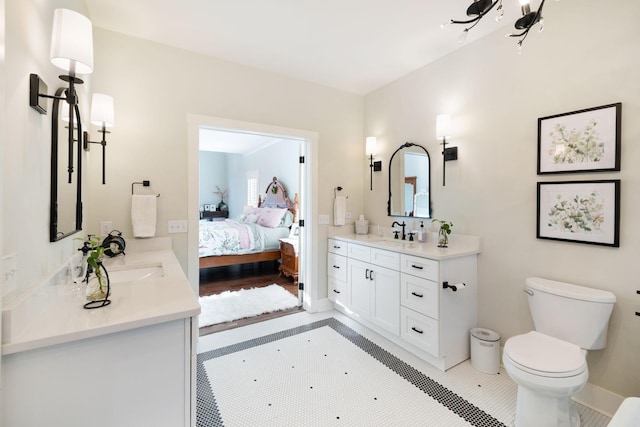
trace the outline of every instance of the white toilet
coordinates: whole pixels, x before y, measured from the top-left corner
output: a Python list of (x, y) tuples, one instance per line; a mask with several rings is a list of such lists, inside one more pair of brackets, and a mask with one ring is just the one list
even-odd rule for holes
[(609, 318), (616, 300), (615, 295), (610, 292), (539, 278), (527, 278), (526, 291), (535, 330), (522, 335), (513, 336), (506, 341), (503, 352), (503, 364), (511, 379), (518, 385), (515, 427), (580, 427), (580, 418), (571, 403), (571, 396), (582, 389), (588, 380), (586, 351), (605, 348)]

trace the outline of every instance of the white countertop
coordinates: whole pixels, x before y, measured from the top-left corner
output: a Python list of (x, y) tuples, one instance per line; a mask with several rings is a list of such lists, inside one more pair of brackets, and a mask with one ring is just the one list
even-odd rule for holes
[(104, 264), (108, 272), (127, 269), (155, 266), (162, 266), (163, 276), (134, 281), (123, 281), (112, 284), (111, 305), (89, 310), (82, 308), (86, 301), (84, 289), (86, 285), (78, 286), (71, 282), (62, 284), (46, 283), (10, 310), (18, 310), (10, 314), (17, 316), (12, 320), (20, 326), (2, 345), (2, 354), (5, 355), (78, 340), (132, 329), (195, 316), (200, 313), (199, 303), (174, 254), (169, 248), (135, 253), (129, 253), (105, 260)]
[(436, 260), (442, 260), (481, 253), (480, 252), (480, 238), (476, 236), (460, 235), (453, 234), (449, 238), (448, 248), (438, 248), (435, 239), (429, 239), (424, 243), (420, 243), (416, 241), (383, 238), (374, 234), (361, 235), (355, 234), (341, 234), (328, 237), (347, 242), (363, 244), (381, 249), (423, 257)]

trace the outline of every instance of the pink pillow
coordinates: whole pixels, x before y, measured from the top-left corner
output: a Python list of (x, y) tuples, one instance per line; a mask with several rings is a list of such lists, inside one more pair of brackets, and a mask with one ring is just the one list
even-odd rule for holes
[(277, 227), (280, 223), (287, 209), (273, 208), (263, 208), (258, 219), (257, 224), (265, 227), (272, 228)]

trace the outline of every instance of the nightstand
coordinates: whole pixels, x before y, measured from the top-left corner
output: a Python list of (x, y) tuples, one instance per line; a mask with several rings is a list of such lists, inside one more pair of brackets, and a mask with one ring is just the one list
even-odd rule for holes
[(210, 221), (222, 221), (227, 218), (228, 218), (228, 210), (223, 210), (225, 211), (203, 211), (202, 214), (202, 218), (200, 219), (206, 219)]
[(279, 270), (281, 275), (288, 277), (292, 277), (295, 285), (298, 281), (298, 259), (295, 246), (297, 246), (297, 239), (287, 239), (280, 239), (281, 263)]

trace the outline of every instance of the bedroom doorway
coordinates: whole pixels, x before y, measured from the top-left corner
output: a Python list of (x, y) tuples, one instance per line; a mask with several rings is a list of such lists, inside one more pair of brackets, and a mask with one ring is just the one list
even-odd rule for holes
[[(310, 184), (310, 163), (304, 164), (300, 159), (307, 156), (312, 138), (301, 137), (295, 129), (292, 134), (283, 133), (280, 128), (222, 120), (226, 123), (219, 123), (219, 119), (213, 119), (214, 123), (200, 120), (197, 129), (197, 159), (199, 172), (196, 180), (191, 179), (193, 170), (190, 166), (190, 209), (193, 205), (192, 200), (197, 197), (198, 227), (203, 216), (217, 221), (245, 219), (251, 197), (251, 177), (256, 177), (260, 194), (264, 199), (265, 183), (275, 177), (285, 185), (287, 197), (293, 201), (296, 194), (298, 200), (297, 219), (305, 219), (305, 228), (290, 227), (298, 231), (295, 237), (298, 266), (297, 276), (290, 274), (290, 269), (284, 269), (285, 274), (280, 274), (282, 257), (277, 261), (268, 261), (245, 263), (241, 260), (236, 264), (200, 270), (198, 262), (197, 287), (193, 288), (200, 295), (251, 288), (267, 288), (275, 284), (298, 297), (298, 305), (288, 311), (300, 311), (305, 303), (305, 295), (310, 290), (298, 291), (297, 281), (303, 282), (306, 270), (305, 235), (311, 222), (302, 216), (310, 203), (305, 190)], [(197, 236), (190, 236), (189, 254), (193, 247), (191, 242), (195, 242), (194, 252), (199, 255), (200, 243)], [(227, 209), (218, 209), (218, 204), (224, 193)], [(264, 320), (288, 312), (283, 311), (265, 315)], [(193, 284), (192, 260), (190, 256), (189, 280)], [(240, 326), (248, 321), (230, 322)], [(286, 235), (282, 240), (291, 241), (292, 236)], [(193, 144), (190, 144), (190, 159), (193, 151)], [(201, 177), (210, 182), (202, 184)], [(252, 318), (249, 323), (259, 319)], [(195, 180), (197, 189), (192, 184)]]

